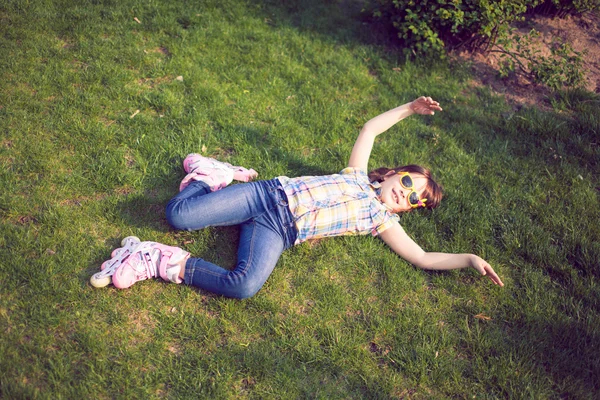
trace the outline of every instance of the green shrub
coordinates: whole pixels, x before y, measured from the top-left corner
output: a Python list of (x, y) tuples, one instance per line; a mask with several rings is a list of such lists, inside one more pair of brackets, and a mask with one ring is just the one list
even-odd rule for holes
[(426, 0), (367, 0), (365, 11), (369, 13), (375, 21), (389, 27), (393, 27), (408, 53), (423, 55), (443, 55), (447, 50), (463, 46), (473, 50), (485, 51), (492, 47), (498, 39), (508, 35), (510, 25), (514, 22), (523, 20), (526, 13), (563, 17), (600, 9), (600, 0)]
[(484, 0), (413, 0), (409, 1), (389, 0), (373, 0), (370, 4), (370, 10), (375, 20), (394, 27), (397, 31), (398, 38), (402, 41), (405, 46), (406, 51), (415, 54), (441, 56), (449, 49), (465, 46), (471, 49), (486, 49), (493, 45), (499, 36), (504, 35), (511, 23), (522, 19), (527, 10), (538, 5), (541, 0), (502, 0), (498, 1)]

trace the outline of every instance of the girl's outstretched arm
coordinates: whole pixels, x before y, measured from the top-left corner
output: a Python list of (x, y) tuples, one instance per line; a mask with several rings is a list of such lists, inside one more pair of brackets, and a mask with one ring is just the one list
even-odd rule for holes
[(500, 286), (505, 286), (501, 280), (490, 265), (484, 260), (473, 254), (459, 254), (443, 253), (425, 252), (410, 238), (399, 224), (395, 225), (387, 229), (380, 235), (383, 241), (395, 252), (400, 256), (409, 262), (423, 269), (438, 270), (447, 270), (471, 267), (475, 268), (481, 275), (486, 275), (496, 284)]
[(437, 102), (428, 97), (422, 96), (412, 102), (408, 103), (388, 111), (368, 121), (363, 127), (354, 145), (348, 164), (349, 167), (360, 168), (366, 170), (368, 169), (368, 162), (374, 142), (376, 136), (386, 131), (391, 127), (403, 119), (415, 113), (425, 115), (432, 115), (437, 111), (441, 111), (442, 109)]

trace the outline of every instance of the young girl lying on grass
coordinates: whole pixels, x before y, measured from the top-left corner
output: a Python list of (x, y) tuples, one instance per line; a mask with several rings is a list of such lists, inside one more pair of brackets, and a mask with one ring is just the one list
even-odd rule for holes
[(233, 270), (227, 270), (199, 258), (192, 258), (189, 253), (182, 249), (153, 242), (131, 242), (129, 248), (118, 253), (112, 260), (115, 269), (112, 281), (117, 288), (127, 288), (139, 281), (159, 276), (164, 280), (191, 285), (228, 297), (247, 298), (257, 293), (270, 275), (284, 250), (307, 240), (332, 236), (366, 234), (379, 235), (388, 246), (402, 258), (423, 269), (444, 270), (473, 267), (482, 275), (487, 275), (495, 284), (503, 286), (502, 281), (487, 262), (474, 254), (456, 254), (425, 252), (409, 237), (399, 223), (398, 213), (425, 207), (434, 208), (438, 206), (442, 197), (441, 187), (432, 179), (429, 171), (419, 166), (409, 165), (393, 169), (380, 168), (367, 174), (368, 162), (375, 138), (403, 119), (413, 114), (431, 115), (443, 109), (429, 97), (420, 97), (414, 101), (386, 112), (365, 123), (354, 145), (347, 167), (338, 174), (292, 178), (284, 177), (229, 186), (233, 179), (247, 182), (257, 176), (256, 172), (193, 154), (188, 155), (182, 164), (187, 174), (181, 183), (179, 194), (168, 203), (166, 210), (168, 222), (177, 229), (197, 230), (211, 226), (241, 225), (237, 265)]

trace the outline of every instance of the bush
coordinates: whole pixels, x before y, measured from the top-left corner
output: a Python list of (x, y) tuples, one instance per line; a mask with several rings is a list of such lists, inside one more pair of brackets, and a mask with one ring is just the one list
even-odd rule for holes
[(460, 47), (466, 47), (472, 50), (486, 51), (494, 45), (498, 38), (507, 37), (512, 22), (521, 21), (527, 13), (564, 17), (568, 15), (576, 15), (600, 9), (600, 0), (427, 0), (367, 0), (366, 10), (377, 22), (393, 28), (409, 53), (424, 55), (443, 55), (448, 50)]
[(498, 36), (504, 35), (511, 23), (522, 19), (527, 10), (538, 5), (541, 0), (419, 0), (404, 1), (396, 0), (371, 0), (371, 13), (375, 19), (387, 25), (391, 25), (398, 31), (398, 37), (403, 43), (408, 51), (414, 54), (439, 56), (444, 54), (447, 50), (463, 46), (473, 49), (487, 49), (497, 40)]

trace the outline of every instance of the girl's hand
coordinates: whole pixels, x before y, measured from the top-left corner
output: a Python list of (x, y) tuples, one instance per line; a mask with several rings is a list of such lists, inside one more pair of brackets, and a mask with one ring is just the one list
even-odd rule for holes
[(505, 286), (501, 280), (490, 265), (484, 260), (476, 255), (472, 255), (471, 260), (471, 266), (477, 270), (481, 275), (487, 275), (495, 284), (501, 286)]
[(435, 101), (430, 97), (422, 96), (410, 103), (410, 109), (417, 114), (426, 115), (434, 115), (435, 111), (442, 111), (442, 109), (439, 105), (439, 103)]

